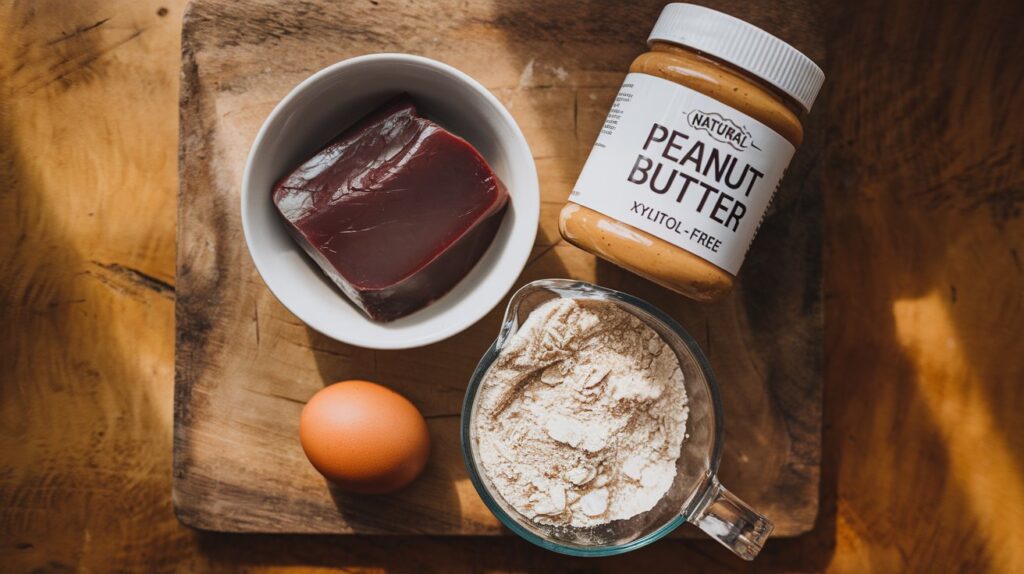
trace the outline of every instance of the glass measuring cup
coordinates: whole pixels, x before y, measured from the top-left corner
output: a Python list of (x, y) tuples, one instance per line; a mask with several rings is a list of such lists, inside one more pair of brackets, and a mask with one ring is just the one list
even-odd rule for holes
[[(744, 559), (751, 560), (757, 555), (773, 527), (771, 522), (753, 510), (721, 485), (716, 477), (721, 457), (723, 437), (723, 414), (717, 387), (708, 361), (694, 340), (679, 324), (649, 303), (626, 294), (584, 282), (559, 279), (547, 279), (533, 282), (519, 289), (510, 300), (498, 337), (482, 358), (473, 374), (464, 399), (461, 423), (463, 453), (471, 480), (486, 505), (505, 526), (528, 541), (553, 551), (576, 556), (604, 556), (617, 554), (643, 547), (668, 534), (684, 522), (692, 523)], [(498, 355), (533, 310), (542, 304), (557, 297), (603, 301), (615, 304), (643, 321), (657, 332), (675, 352), (679, 360), (689, 401), (689, 419), (673, 485), (654, 508), (631, 518), (589, 528), (541, 525), (522, 515), (506, 502), (487, 478), (477, 454), (474, 418), (477, 414), (479, 387)]]

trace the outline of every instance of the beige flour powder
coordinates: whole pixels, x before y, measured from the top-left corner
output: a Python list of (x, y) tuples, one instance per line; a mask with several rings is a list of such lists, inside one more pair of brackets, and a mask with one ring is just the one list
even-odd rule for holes
[(676, 355), (654, 330), (613, 303), (556, 299), (535, 309), (509, 342), (482, 383), (474, 427), (482, 469), (503, 498), (520, 513), (540, 524), (588, 527), (628, 518), (652, 509), (672, 485), (684, 437), (688, 410), (682, 374)]

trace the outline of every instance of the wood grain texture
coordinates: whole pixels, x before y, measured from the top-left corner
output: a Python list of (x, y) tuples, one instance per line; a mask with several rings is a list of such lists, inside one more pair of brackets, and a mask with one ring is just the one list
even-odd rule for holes
[[(602, 262), (559, 239), (556, 219), (626, 72), (662, 6), (660, 1), (617, 6), (592, 1), (567, 9), (552, 2), (310, 3), (279, 6), (275, 3), (204, 0), (191, 3), (184, 22), (176, 319), (178, 332), (174, 504), (181, 521), (202, 529), (238, 532), (436, 534), (507, 534), (479, 499), (466, 475), (459, 442), (459, 413), (466, 384), (480, 356), (497, 333), (502, 307), (457, 337), (420, 349), (396, 352), (373, 351), (331, 341), (299, 323), (264, 287), (244, 247), (238, 210), (241, 174), (252, 139), (271, 107), (299, 81), (324, 66), (357, 55), (379, 52), (419, 53), (449, 63), (481, 81), (507, 106), (527, 136), (537, 162), (544, 208), (533, 255), (517, 285), (543, 277), (567, 277), (593, 281), (637, 295), (668, 311), (693, 333), (705, 348), (721, 383), (727, 433), (722, 470), (723, 483), (775, 522), (777, 535), (796, 536), (812, 528), (817, 511), (821, 429), (821, 194), (817, 168), (823, 124), (819, 113), (809, 121), (806, 149), (798, 156), (743, 271), (736, 294), (719, 306), (701, 306)], [(409, 488), (391, 496), (367, 498), (332, 491), (306, 461), (297, 440), (298, 414), (305, 400), (325, 385), (347, 377), (379, 381), (409, 397), (425, 414), (433, 440), (432, 458), (425, 473)], [(813, 9), (802, 4), (754, 13), (742, 2), (720, 2), (720, 7), (777, 31), (820, 60), (824, 43)]]
[(1019, 1), (828, 2), (823, 26), (829, 54), (823, 175), (825, 197), (825, 399), (820, 513), (812, 532), (796, 538), (772, 540), (755, 563), (742, 563), (710, 540), (663, 540), (641, 551), (609, 559), (587, 560), (555, 556), (512, 537), (230, 535), (195, 532), (175, 520), (170, 499), (173, 380), (173, 284), (180, 26), (184, 0), (37, 1), (0, 3), (0, 172), (6, 184), (0, 194), (0, 559), (3, 572), (819, 572), (1022, 572), (1024, 561), (1014, 528), (1024, 504), (1024, 343), (1021, 339), (1024, 243), (1022, 149), (1024, 138), (1024, 37), (1016, 29), (1024, 14)]

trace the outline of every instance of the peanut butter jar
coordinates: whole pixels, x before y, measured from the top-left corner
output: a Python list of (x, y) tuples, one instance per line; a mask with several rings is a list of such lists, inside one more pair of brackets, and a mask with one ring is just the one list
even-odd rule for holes
[(773, 195), (803, 136), (802, 115), (808, 113), (824, 80), (824, 72), (807, 57), (778, 38), (737, 18), (698, 5), (676, 3), (665, 6), (648, 40), (649, 51), (634, 60), (572, 192), (559, 217), (560, 233), (570, 243), (668, 288), (702, 302), (715, 302), (728, 294)]

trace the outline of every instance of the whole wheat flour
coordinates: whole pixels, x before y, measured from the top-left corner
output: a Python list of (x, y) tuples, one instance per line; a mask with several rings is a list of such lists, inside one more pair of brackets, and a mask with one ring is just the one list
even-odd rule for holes
[(540, 524), (585, 527), (626, 519), (652, 509), (672, 485), (686, 429), (688, 410), (682, 372), (676, 354), (653, 329), (612, 303), (558, 298), (535, 309), (501, 353), (481, 385), (478, 410), (473, 427), (483, 470), (502, 497), (520, 513)]

